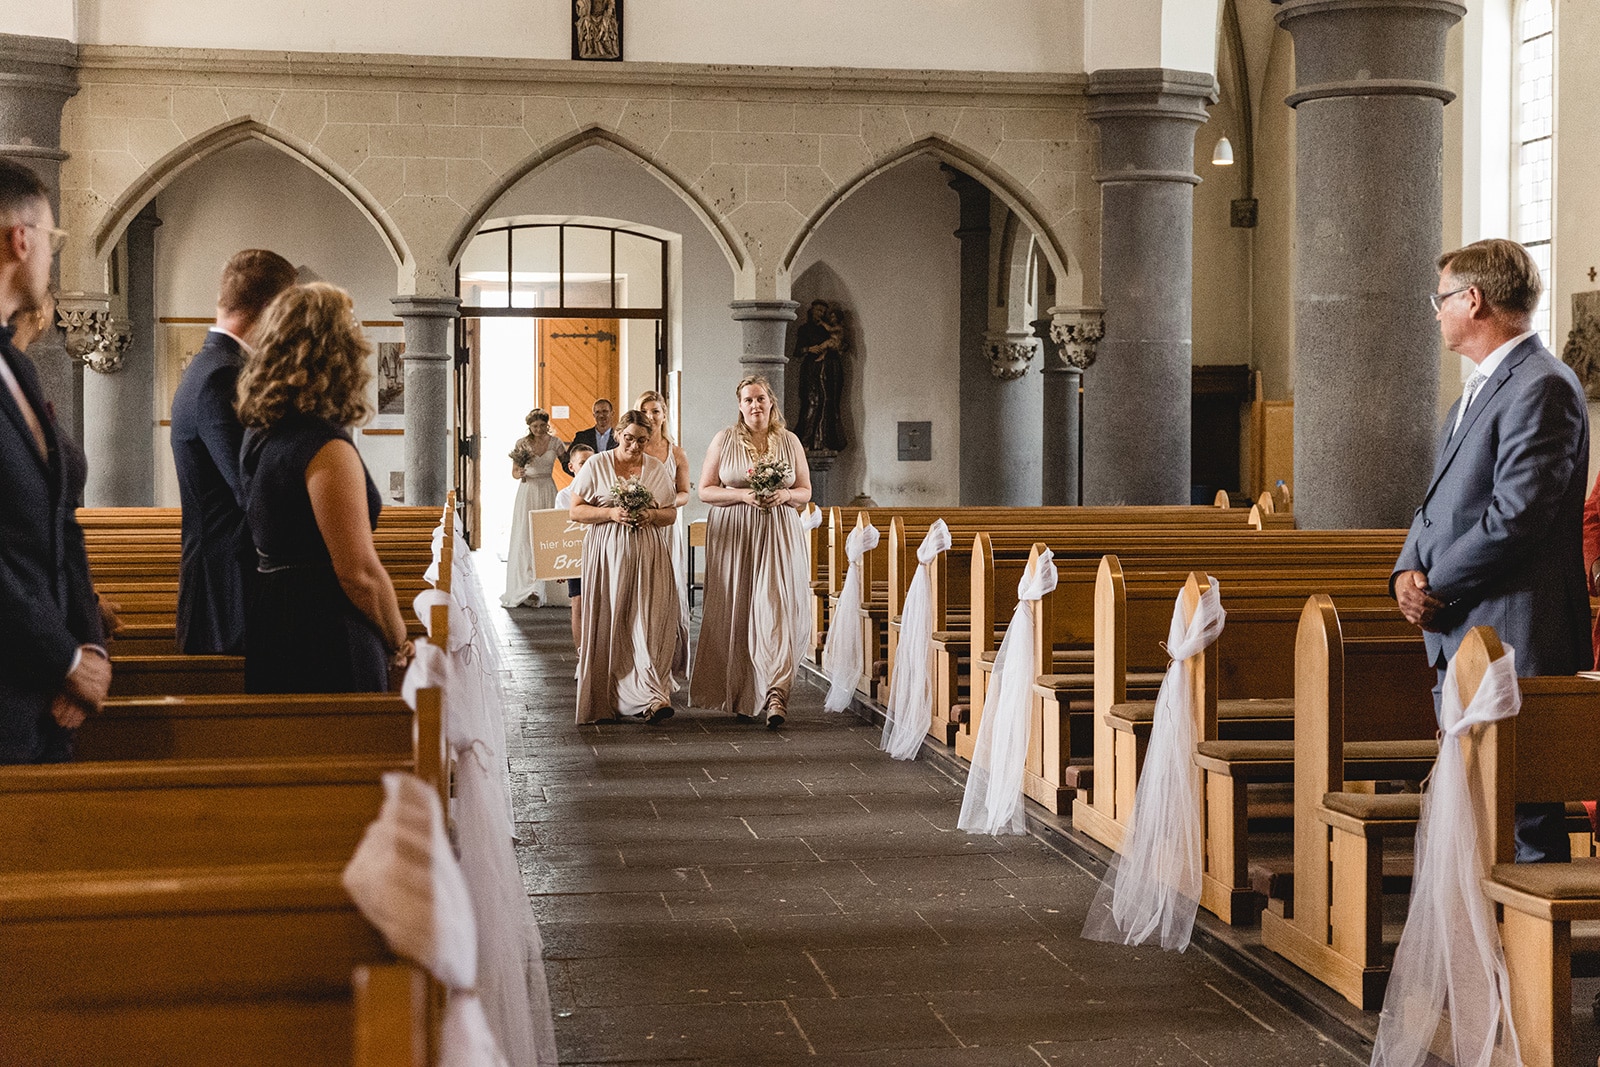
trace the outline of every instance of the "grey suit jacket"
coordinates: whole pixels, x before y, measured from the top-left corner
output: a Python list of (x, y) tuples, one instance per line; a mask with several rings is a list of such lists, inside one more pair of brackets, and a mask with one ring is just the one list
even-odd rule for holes
[(1447, 605), (1434, 622), (1442, 632), (1424, 633), (1429, 660), (1442, 668), (1472, 626), (1492, 625), (1504, 642), (1515, 649), (1519, 675), (1564, 675), (1582, 669), (1592, 656), (1588, 646), (1589, 614), (1582, 550), (1582, 517), (1589, 446), (1587, 411), (1578, 379), (1533, 336), (1518, 345), (1483, 386), (1453, 435), (1449, 434), (1460, 400), (1445, 419), (1431, 483), (1415, 517), (1390, 581), (1407, 569), (1425, 572), (1433, 595)]

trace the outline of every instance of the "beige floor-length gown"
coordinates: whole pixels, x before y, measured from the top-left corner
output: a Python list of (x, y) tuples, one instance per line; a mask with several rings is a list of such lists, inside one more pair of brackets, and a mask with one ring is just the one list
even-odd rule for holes
[[(610, 522), (588, 526), (582, 557), (582, 605), (577, 704), (578, 723), (609, 719), (617, 715), (638, 715), (669, 702), (673, 691), (672, 668), (680, 621), (669, 526), (629, 527)], [(614, 452), (595, 454), (583, 467), (573, 485), (574, 498), (598, 507), (616, 507), (611, 490), (618, 478)], [(645, 455), (640, 478), (651, 491), (658, 507), (673, 507), (675, 488), (664, 463)]]
[[(807, 545), (798, 511), (788, 506), (765, 509), (745, 504), (712, 507), (708, 517), (704, 608), (691, 685), (691, 705), (751, 716), (761, 715), (771, 694), (787, 702), (795, 671), (812, 641)], [(719, 471), (722, 485), (732, 488), (748, 488), (747, 473), (755, 459), (731, 430), (724, 434)], [(793, 469), (799, 470), (806, 461), (803, 449), (793, 432), (783, 431), (778, 447)]]
[[(546, 441), (546, 451), (537, 455), (525, 450), (524, 474), (520, 482), (513, 505), (513, 517), (507, 561), (505, 590), (500, 600), (502, 607), (516, 607), (538, 594), (541, 600), (549, 599), (545, 590), (552, 584), (534, 579), (530, 511), (552, 509), (557, 490), (553, 472), (564, 443), (551, 434)], [(525, 442), (519, 442), (519, 450), (525, 448)]]
[[(689, 680), (690, 656), (690, 613), (688, 601), (687, 546), (684, 516), (681, 509), (678, 518), (669, 529), (671, 536), (671, 549), (680, 610), (680, 622), (677, 648), (674, 655), (672, 671), (675, 690), (687, 688)], [(676, 449), (669, 445), (665, 464), (669, 478), (675, 489), (677, 481)]]

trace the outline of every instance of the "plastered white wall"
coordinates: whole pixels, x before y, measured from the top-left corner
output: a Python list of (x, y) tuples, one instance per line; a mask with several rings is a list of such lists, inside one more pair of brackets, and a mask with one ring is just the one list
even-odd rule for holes
[[(1082, 70), (1081, 0), (880, 0), (871, 4), (842, 4), (834, 0), (740, 0), (736, 6), (704, 0), (637, 0), (624, 6), (624, 51), (628, 60), (691, 63), (1055, 72)], [(560, 59), (571, 58), (571, 0), (462, 0), (443, 14), (435, 0), (291, 0), (270, 4), (192, 0), (77, 0), (77, 37), (82, 43)], [(39, 29), (10, 29), (39, 21), (7, 6), (0, 31), (39, 33)], [(55, 18), (49, 36), (65, 36)]]
[(0, 33), (60, 38), (70, 40), (76, 40), (74, 0), (11, 0), (0, 8)]
[[(853, 322), (847, 409), (852, 448), (841, 455), (832, 475), (835, 498), (847, 500), (864, 491), (882, 506), (958, 504), (962, 456), (959, 451), (959, 322), (960, 245), (953, 233), (958, 224), (957, 199), (934, 159), (918, 156), (863, 185), (834, 211), (802, 250), (795, 264), (793, 298), (803, 303), (819, 298), (842, 303)], [(900, 462), (897, 458), (897, 421), (932, 421), (932, 461)]]

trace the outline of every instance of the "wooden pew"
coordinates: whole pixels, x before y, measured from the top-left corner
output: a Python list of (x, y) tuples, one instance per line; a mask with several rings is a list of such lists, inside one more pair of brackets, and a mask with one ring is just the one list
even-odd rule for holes
[(392, 694), (298, 694), (175, 696), (113, 698), (78, 729), (74, 742), (76, 758), (87, 761), (194, 759), (268, 759), (281, 757), (378, 755), (408, 757), (413, 749), (414, 714), (399, 696)]
[[(1482, 886), (1497, 908), (1510, 985), (1510, 1007), (1526, 1067), (1565, 1067), (1572, 1062), (1572, 923), (1600, 920), (1600, 861), (1575, 849), (1573, 862), (1566, 864), (1515, 864), (1514, 811), (1516, 803), (1571, 802), (1600, 795), (1600, 768), (1590, 743), (1600, 719), (1600, 681), (1592, 677), (1533, 677), (1520, 679), (1522, 705), (1517, 716), (1487, 725), (1478, 739), (1462, 739), (1470, 774), (1476, 763), (1482, 784), (1479, 824), (1488, 828), (1487, 844), (1491, 869)], [(1464, 705), (1471, 704), (1488, 663), (1505, 653), (1492, 629), (1480, 626), (1469, 633), (1457, 654), (1456, 679)]]
[[(1208, 651), (1213, 667), (1223, 667), (1197, 695), (1206, 702), (1193, 709), (1198, 739), (1255, 743), (1292, 737), (1293, 654), (1295, 635), (1306, 596), (1324, 590), (1344, 603), (1374, 612), (1397, 632), (1407, 632), (1386, 591), (1390, 564), (1311, 563), (1299, 558), (1266, 556), (1251, 565), (1216, 559), (1204, 568), (1221, 582), (1228, 620), (1220, 639)], [(1162, 648), (1170, 626), (1173, 594), (1186, 575), (1166, 571), (1159, 562), (1150, 569), (1126, 569), (1118, 556), (1102, 559), (1095, 585), (1095, 679), (1092, 688), (1092, 764), (1068, 783), (1063, 752), (1051, 753), (1054, 782), (1092, 787), (1071, 799), (1075, 827), (1112, 848), (1119, 848), (1126, 832), (1154, 709), (1150, 686), (1158, 684), (1167, 659)], [(1043, 717), (1061, 716), (1064, 697), (1083, 697), (1083, 684), (1068, 688), (1059, 677), (1036, 687)], [(1284, 749), (1283, 781), (1288, 781), (1289, 749)]]
[(1294, 874), (1291, 900), (1270, 900), (1260, 919), (1262, 944), (1323, 982), (1364, 1011), (1380, 1008), (1389, 968), (1384, 950), (1381, 913), (1384, 840), (1413, 836), (1420, 811), (1420, 793), (1379, 793), (1346, 788), (1362, 772), (1353, 767), (1352, 744), (1364, 741), (1429, 741), (1437, 734), (1432, 694), (1437, 674), (1428, 664), (1420, 633), (1408, 638), (1345, 637), (1332, 598), (1318, 594), (1307, 601), (1297, 635), (1295, 660), (1294, 795)]
[(0, 973), (14, 977), (0, 984), (0, 1063), (69, 1065), (157, 1064), (419, 1064), (427, 1050), (425, 974), (398, 961), (342, 891), (337, 863), (188, 871), (148, 871), (97, 877), (43, 875), (0, 879)]

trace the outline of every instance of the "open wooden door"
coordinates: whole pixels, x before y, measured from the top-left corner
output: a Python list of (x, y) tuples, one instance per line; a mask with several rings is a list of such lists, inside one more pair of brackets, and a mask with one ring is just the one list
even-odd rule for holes
[[(570, 441), (576, 432), (593, 425), (592, 408), (596, 400), (602, 398), (611, 400), (618, 415), (629, 407), (631, 401), (618, 395), (620, 375), (619, 319), (547, 318), (539, 322), (539, 393), (541, 405), (552, 414), (552, 431), (563, 440)], [(565, 476), (558, 470), (558, 482), (565, 482)]]
[(456, 445), (457, 467), (456, 490), (469, 548), (481, 548), (482, 522), (480, 491), (480, 404), (478, 358), (481, 351), (481, 320), (474, 318), (458, 319), (455, 353)]

